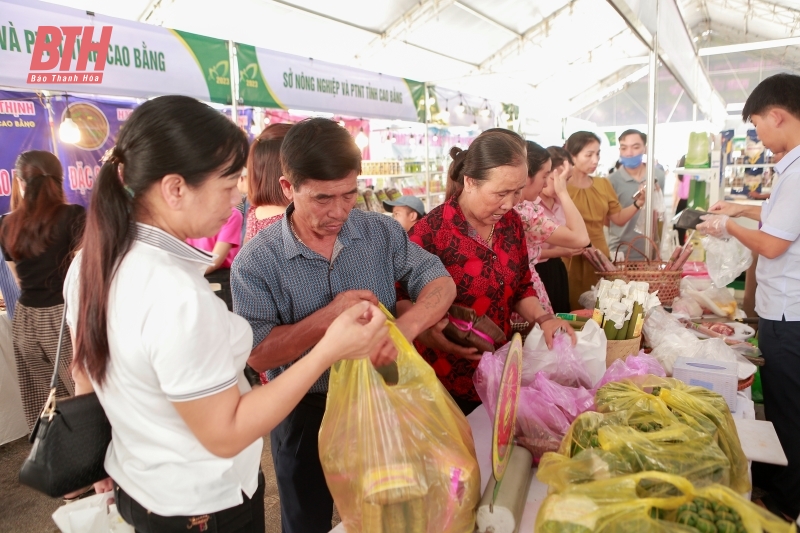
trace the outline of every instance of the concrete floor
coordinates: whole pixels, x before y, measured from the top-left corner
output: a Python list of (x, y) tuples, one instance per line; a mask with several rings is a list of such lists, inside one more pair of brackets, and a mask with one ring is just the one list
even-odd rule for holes
[[(50, 498), (18, 483), (18, 472), (30, 449), (27, 437), (0, 446), (0, 533), (59, 533), (50, 515), (64, 502)], [(265, 500), (266, 533), (280, 533), (280, 507), (277, 487), (271, 454), (269, 438), (264, 440), (264, 451), (262, 457), (262, 468), (266, 479)], [(334, 511), (333, 526), (340, 521)]]

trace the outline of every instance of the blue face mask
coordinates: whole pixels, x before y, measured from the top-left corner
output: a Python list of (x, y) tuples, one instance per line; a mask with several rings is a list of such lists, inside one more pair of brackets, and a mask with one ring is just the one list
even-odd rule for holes
[(621, 157), (620, 160), (622, 164), (625, 168), (633, 169), (638, 167), (642, 164), (643, 156), (645, 154), (640, 154), (635, 156), (629, 157)]

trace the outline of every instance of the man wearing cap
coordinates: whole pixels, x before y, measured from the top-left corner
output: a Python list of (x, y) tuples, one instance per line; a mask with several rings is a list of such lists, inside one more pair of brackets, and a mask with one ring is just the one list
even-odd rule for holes
[(383, 204), (386, 211), (391, 212), (394, 219), (399, 222), (406, 232), (410, 231), (413, 226), (426, 214), (424, 206), (421, 200), (415, 196), (405, 195), (393, 201), (384, 201)]

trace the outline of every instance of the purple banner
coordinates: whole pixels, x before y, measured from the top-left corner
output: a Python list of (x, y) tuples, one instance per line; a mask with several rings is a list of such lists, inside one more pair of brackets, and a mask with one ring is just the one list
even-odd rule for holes
[[(252, 142), (255, 138), (251, 131), (251, 127), (254, 122), (254, 113), (253, 108), (238, 108), (238, 125), (247, 135), (250, 142)], [(232, 108), (226, 108), (221, 111), (225, 115), (230, 119), (232, 111)]]
[[(115, 145), (120, 128), (128, 118), (136, 106), (134, 102), (103, 99), (92, 99), (69, 96), (69, 107), (72, 120), (77, 124), (81, 132), (81, 140), (75, 144), (69, 144), (58, 141), (58, 156), (62, 163), (65, 175), (64, 188), (68, 202), (88, 207), (95, 178), (99, 172), (101, 164), (100, 160), (107, 150)], [(65, 117), (66, 105), (63, 97), (57, 97), (52, 102), (55, 118), (56, 130)]]
[(22, 152), (29, 150), (52, 150), (49, 122), (46, 108), (44, 104), (35, 93), (21, 92), (0, 91), (0, 213), (7, 213), (10, 209), (10, 202), (12, 181), (16, 173), (14, 168), (17, 157)]

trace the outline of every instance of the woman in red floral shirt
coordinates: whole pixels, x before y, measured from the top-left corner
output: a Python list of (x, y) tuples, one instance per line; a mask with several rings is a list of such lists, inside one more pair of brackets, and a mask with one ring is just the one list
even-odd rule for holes
[[(510, 337), (511, 331), (510, 316), (515, 310), (526, 320), (541, 325), (549, 346), (557, 330), (564, 329), (574, 337), (574, 333), (567, 323), (545, 312), (538, 300), (532, 284), (523, 225), (519, 215), (513, 208), (518, 203), (527, 180), (526, 146), (522, 138), (509, 130), (491, 129), (478, 136), (467, 151), (453, 147), (450, 153), (453, 159), (448, 172), (448, 196), (446, 202), (433, 210), (409, 231), (410, 240), (438, 256), (457, 284), (457, 296), (453, 304), (473, 308), (480, 315), (486, 315)], [(418, 337), (415, 344), (464, 413), (468, 414), (481, 404), (472, 379), (481, 355), (476, 349), (461, 347), (447, 340), (441, 332), (447, 324), (447, 318)], [(398, 302), (398, 314), (402, 314), (412, 304)], [(409, 296), (398, 289), (398, 300), (408, 300)]]

